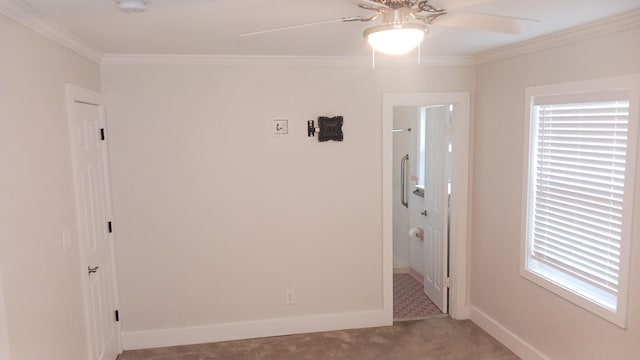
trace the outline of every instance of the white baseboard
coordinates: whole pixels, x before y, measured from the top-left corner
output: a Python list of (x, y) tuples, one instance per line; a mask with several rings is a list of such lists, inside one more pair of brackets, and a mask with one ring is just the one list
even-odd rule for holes
[(472, 306), (470, 320), (476, 324), (503, 344), (523, 360), (550, 360), (550, 358), (539, 351), (491, 317), (477, 308)]
[(265, 337), (305, 333), (393, 325), (385, 321), (384, 311), (363, 311), (365, 312), (342, 313), (286, 318), (241, 322), (217, 324), (189, 327), (127, 332), (122, 331), (122, 342), (124, 350), (130, 350), (150, 348), (224, 341)]

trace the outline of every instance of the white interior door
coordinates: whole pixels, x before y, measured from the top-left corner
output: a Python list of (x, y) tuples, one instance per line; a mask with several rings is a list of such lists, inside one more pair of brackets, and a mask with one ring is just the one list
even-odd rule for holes
[(115, 360), (120, 350), (119, 328), (115, 318), (116, 304), (116, 295), (112, 238), (110, 222), (111, 212), (107, 146), (103, 138), (105, 125), (104, 110), (102, 106), (78, 102), (73, 102), (71, 112), (70, 121), (78, 226), (78, 240), (83, 261), (83, 274), (84, 280), (88, 335), (90, 351), (90, 360)]
[(447, 312), (447, 287), (445, 283), (445, 278), (447, 274), (448, 257), (447, 250), (447, 196), (448, 198), (446, 165), (448, 143), (447, 134), (447, 129), (449, 113), (449, 105), (430, 107), (425, 110), (424, 126), (425, 138), (425, 182), (423, 219), (424, 237), (424, 292), (442, 312)]

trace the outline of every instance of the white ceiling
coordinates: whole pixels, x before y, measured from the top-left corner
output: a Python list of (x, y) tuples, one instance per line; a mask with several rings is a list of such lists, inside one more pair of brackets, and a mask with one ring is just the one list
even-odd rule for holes
[[(146, 13), (120, 13), (114, 0), (22, 0), (46, 18), (91, 46), (101, 53), (124, 54), (178, 54), (308, 56), (358, 56), (370, 54), (370, 50), (361, 33), (373, 23), (334, 23), (244, 37), (238, 34), (264, 29), (339, 18), (346, 16), (366, 16), (373, 13), (357, 7), (349, 0), (150, 0)], [(535, 19), (541, 21), (527, 24), (518, 35), (448, 27), (433, 25), (422, 46), (422, 56), (457, 56), (470, 55), (631, 11), (640, 9), (640, 0), (500, 0), (487, 2), (487, 0), (431, 0), (431, 4), (445, 9), (467, 3), (487, 3), (462, 9), (467, 12)]]

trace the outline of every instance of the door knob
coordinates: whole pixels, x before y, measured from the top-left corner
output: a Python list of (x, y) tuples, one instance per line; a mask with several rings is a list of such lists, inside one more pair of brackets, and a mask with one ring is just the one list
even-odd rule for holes
[(421, 216), (422, 215), (426, 217), (428, 214), (427, 215), (427, 210), (425, 210), (421, 212)]
[(97, 272), (99, 270), (99, 266), (94, 266), (96, 267), (88, 267), (88, 274), (90, 275)]

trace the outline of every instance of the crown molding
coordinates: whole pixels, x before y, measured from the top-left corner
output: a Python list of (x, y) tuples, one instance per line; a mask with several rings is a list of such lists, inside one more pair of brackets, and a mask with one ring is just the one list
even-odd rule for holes
[(101, 60), (102, 54), (98, 51), (52, 22), (31, 6), (19, 0), (0, 0), (0, 13), (62, 46), (69, 49), (82, 56), (97, 63)]
[[(20, 0), (0, 0), (0, 13), (64, 47), (97, 63), (108, 66), (129, 65), (158, 65), (179, 66), (216, 65), (221, 66), (244, 65), (294, 65), (345, 66), (372, 65), (372, 58), (365, 56), (255, 56), (233, 55), (164, 55), (142, 54), (104, 54), (52, 22), (34, 8)], [(392, 57), (384, 56), (376, 56), (376, 66), (472, 66), (571, 44), (579, 41), (624, 31), (640, 28), (640, 9), (603, 20), (499, 48), (479, 53), (474, 56), (432, 56), (422, 57), (419, 65), (413, 56)]]
[(637, 10), (594, 22), (551, 34), (488, 51), (476, 54), (475, 59), (475, 64), (481, 64), (495, 61), (535, 52), (567, 45), (580, 41), (594, 38), (625, 31), (640, 28), (640, 10)]
[[(294, 66), (298, 65), (313, 66), (372, 66), (372, 58), (365, 56), (258, 56), (236, 55), (177, 55), (163, 54), (159, 55), (151, 54), (104, 54), (100, 65), (107, 66), (147, 66), (151, 65), (172, 66), (224, 66), (247, 65), (270, 65), (277, 66), (281, 65)], [(462, 56), (422, 57), (419, 65), (416, 58), (409, 56), (398, 57), (376, 56), (375, 62), (377, 66), (405, 66), (409, 65), (422, 66), (469, 66), (474, 65), (474, 57)]]

